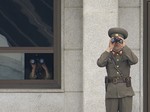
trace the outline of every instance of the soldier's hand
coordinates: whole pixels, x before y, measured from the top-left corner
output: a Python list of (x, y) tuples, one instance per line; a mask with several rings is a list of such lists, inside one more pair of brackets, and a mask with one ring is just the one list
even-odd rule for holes
[(46, 71), (48, 71), (48, 69), (46, 65), (44, 64), (42, 64), (42, 68)]
[(123, 40), (123, 42), (124, 43), (120, 44), (121, 49), (122, 48), (126, 45), (125, 40), (125, 39), (120, 36), (117, 37)]
[(31, 64), (32, 69), (35, 69), (36, 68), (36, 64)]
[(109, 42), (109, 45), (107, 49), (105, 50), (108, 52), (112, 51), (115, 45), (116, 44), (111, 42), (112, 38), (115, 38), (113, 37), (112, 37)]

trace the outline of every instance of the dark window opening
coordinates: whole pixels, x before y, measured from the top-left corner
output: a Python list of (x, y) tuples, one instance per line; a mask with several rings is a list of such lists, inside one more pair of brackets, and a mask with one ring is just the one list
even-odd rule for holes
[[(48, 75), (47, 79), (49, 79), (53, 80), (54, 78), (54, 66), (53, 66), (54, 64), (53, 59), (54, 61), (53, 54), (54, 53), (26, 53), (25, 56), (25, 79), (32, 79), (30, 75), (31, 75), (32, 72), (35, 66), (35, 69), (33, 73), (35, 73), (32, 75), (36, 75), (33, 79), (44, 79), (46, 74)], [(47, 73), (45, 73), (45, 68), (46, 70)]]

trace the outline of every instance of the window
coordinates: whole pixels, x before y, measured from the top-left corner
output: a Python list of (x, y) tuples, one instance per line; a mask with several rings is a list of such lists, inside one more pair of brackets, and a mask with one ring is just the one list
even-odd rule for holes
[(60, 0), (0, 0), (0, 88), (33, 88), (37, 89), (42, 88), (61, 88), (61, 79), (60, 73), (61, 63), (61, 59), (60, 46), (61, 48), (60, 30), (61, 24), (60, 19)]

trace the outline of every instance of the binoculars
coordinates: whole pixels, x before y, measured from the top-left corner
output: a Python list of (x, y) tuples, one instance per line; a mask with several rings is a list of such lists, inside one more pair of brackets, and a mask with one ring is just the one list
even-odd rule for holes
[(114, 43), (121, 43), (122, 45), (123, 41), (123, 40), (119, 38), (114, 37), (114, 38), (111, 39), (111, 42)]
[(30, 62), (32, 64), (44, 64), (45, 62), (43, 58), (39, 59), (38, 58), (36, 59), (31, 59)]

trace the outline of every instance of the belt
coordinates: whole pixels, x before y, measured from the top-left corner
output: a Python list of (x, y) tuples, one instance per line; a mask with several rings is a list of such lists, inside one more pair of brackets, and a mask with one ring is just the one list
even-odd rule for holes
[(109, 83), (115, 83), (113, 84), (122, 83), (126, 83), (130, 81), (131, 81), (131, 77), (123, 77), (120, 76), (116, 77), (106, 77), (106, 82)]

